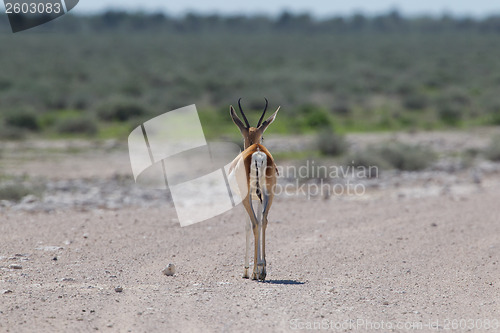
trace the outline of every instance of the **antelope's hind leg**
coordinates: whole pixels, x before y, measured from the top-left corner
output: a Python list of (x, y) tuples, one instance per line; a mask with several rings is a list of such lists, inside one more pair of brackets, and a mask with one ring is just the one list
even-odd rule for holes
[[(262, 234), (263, 230), (262, 229), (262, 203), (258, 200), (257, 207), (257, 212), (256, 216), (257, 222), (256, 228), (252, 231), (254, 231), (255, 250), (254, 267), (252, 277), (253, 280), (264, 280), (260, 277), (262, 276), (262, 271), (264, 271), (264, 279), (265, 277), (265, 259), (262, 259), (263, 252), (262, 251), (262, 239), (263, 241)], [(251, 207), (253, 211), (253, 204)]]
[(249, 279), (249, 259), (250, 243), (250, 239), (252, 223), (249, 217), (245, 220), (246, 244), (245, 253), (244, 269), (243, 278)]
[(259, 204), (259, 208), (262, 213), (259, 219), (259, 227), (261, 230), (262, 237), (261, 238), (262, 250), (260, 262), (258, 264), (258, 279), (264, 281), (266, 277), (266, 267), (265, 236), (268, 220), (268, 215), (272, 201), (272, 197), (268, 195), (267, 191), (264, 191), (264, 199), (263, 206)]
[[(258, 251), (258, 247), (259, 243), (258, 236), (259, 224), (256, 214), (255, 216), (250, 194), (244, 201), (243, 199), (243, 204), (246, 210), (250, 220), (249, 228), (250, 226), (252, 230), (254, 235), (254, 268), (252, 276), (252, 279), (257, 280), (257, 271), (256, 273), (257, 265), (257, 259), (259, 256), (260, 251)], [(249, 240), (250, 235), (247, 232), (247, 247), (249, 247), (250, 239)]]

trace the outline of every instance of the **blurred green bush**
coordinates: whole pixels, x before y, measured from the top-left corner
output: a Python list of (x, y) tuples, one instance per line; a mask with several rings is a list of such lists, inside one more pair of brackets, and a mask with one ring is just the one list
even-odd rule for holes
[(138, 102), (128, 98), (122, 97), (116, 97), (106, 101), (97, 107), (97, 114), (100, 119), (107, 121), (119, 121), (121, 122), (126, 121), (132, 118), (136, 118), (144, 115), (148, 112), (146, 106)]
[(344, 136), (335, 133), (331, 127), (326, 127), (318, 132), (316, 139), (316, 144), (318, 149), (323, 155), (332, 156), (338, 156), (346, 153), (348, 149), (348, 145), (346, 141)]
[(500, 160), (500, 135), (497, 135), (492, 138), (490, 143), (485, 152), (487, 158), (493, 161), (499, 162)]
[(351, 164), (355, 166), (363, 166), (367, 168), (371, 166), (377, 166), (382, 169), (396, 169), (404, 171), (417, 171), (425, 169), (431, 166), (433, 162), (437, 159), (437, 154), (428, 147), (416, 145), (410, 145), (402, 143), (384, 143), (386, 144), (373, 145), (369, 146), (363, 150), (358, 151), (352, 154), (347, 160), (347, 164)]
[(424, 169), (428, 167), (436, 160), (437, 156), (430, 148), (417, 145), (411, 145), (400, 143), (389, 143), (389, 144), (379, 147), (378, 152), (383, 160), (396, 169), (407, 171), (416, 171)]
[(22, 129), (15, 127), (9, 127), (2, 124), (0, 124), (0, 139), (5, 140), (21, 140), (25, 138), (26, 136), (26, 131)]
[(4, 117), (4, 122), (6, 127), (11, 127), (15, 128), (28, 130), (33, 131), (38, 131), (40, 128), (38, 121), (37, 115), (34, 111), (22, 110), (14, 110), (7, 113)]
[(21, 200), (24, 197), (30, 194), (33, 194), (33, 190), (30, 188), (20, 183), (14, 183), (10, 184), (0, 184), (0, 200), (5, 200), (17, 202)]
[(56, 132), (62, 134), (72, 134), (95, 135), (98, 131), (98, 127), (97, 122), (94, 117), (87, 115), (81, 115), (83, 116), (65, 118), (57, 120), (54, 126)]

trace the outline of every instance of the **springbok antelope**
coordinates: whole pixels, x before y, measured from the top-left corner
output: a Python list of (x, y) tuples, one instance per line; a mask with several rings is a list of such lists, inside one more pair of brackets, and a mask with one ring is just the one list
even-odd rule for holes
[[(250, 219), (246, 224), (246, 243), (245, 262), (243, 278), (249, 278), (249, 260), (250, 238), (250, 228), (253, 232), (254, 238), (254, 264), (252, 278), (254, 280), (264, 280), (266, 276), (265, 243), (265, 233), (268, 221), (268, 216), (273, 200), (277, 174), (277, 169), (272, 156), (262, 143), (263, 139), (263, 133), (267, 128), (275, 119), (280, 107), (269, 118), (262, 122), (266, 112), (268, 104), (268, 100), (266, 98), (266, 105), (256, 127), (251, 127), (241, 107), (241, 97), (238, 101), (238, 105), (245, 124), (239, 119), (232, 105), (230, 108), (230, 114), (233, 121), (239, 129), (244, 139), (244, 149), (232, 163), (230, 167), (230, 172), (236, 168), (244, 166), (244, 170), (246, 177), (246, 181), (243, 180), (245, 188), (244, 195), (242, 195), (242, 202)], [(257, 201), (257, 213), (254, 209), (253, 200)]]

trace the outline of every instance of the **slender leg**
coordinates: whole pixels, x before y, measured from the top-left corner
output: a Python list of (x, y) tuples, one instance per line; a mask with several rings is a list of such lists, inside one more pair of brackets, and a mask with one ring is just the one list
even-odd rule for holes
[(268, 215), (272, 202), (273, 198), (272, 194), (271, 197), (265, 190), (264, 195), (264, 205), (261, 222), (262, 236), (262, 262), (261, 260), (262, 265), (260, 269), (259, 279), (264, 280), (266, 276), (266, 271), (265, 240), (265, 236), (268, 220)]
[(256, 249), (257, 255), (256, 260), (254, 260), (255, 264), (254, 269), (254, 279), (259, 280), (261, 275), (262, 267), (265, 266), (265, 261), (263, 264), (262, 257), (262, 242), (261, 244), (262, 236), (262, 203), (258, 200), (257, 207), (257, 218), (258, 222), (256, 242)]
[(261, 262), (259, 265), (259, 280), (265, 280), (266, 276), (266, 268), (265, 249), (265, 233), (266, 227), (264, 224), (261, 226), (262, 230), (262, 255)]
[(246, 241), (245, 259), (244, 266), (244, 271), (243, 278), (249, 279), (249, 272), (248, 274), (249, 266), (249, 259), (250, 243), (250, 239), (251, 229), (252, 223), (249, 217), (245, 220)]
[[(254, 236), (254, 267), (252, 275), (252, 280), (264, 280), (266, 276), (265, 244), (265, 233), (267, 226), (268, 219), (267, 218), (272, 202), (273, 196), (268, 194), (266, 190), (263, 199), (263, 205), (261, 205), (259, 201), (256, 215), (253, 208), (253, 204), (249, 195), (244, 201), (243, 199), (243, 204), (250, 218), (249, 228), (251, 226)], [(247, 233), (247, 246), (249, 246), (249, 233)], [(245, 268), (247, 266), (245, 262)]]
[(251, 197), (249, 194), (242, 202), (250, 218), (252, 230), (254, 235), (254, 245), (255, 243), (254, 252), (254, 271), (252, 275), (252, 279), (257, 279), (256, 269), (257, 265), (257, 261), (258, 255), (257, 250), (259, 242), (258, 235), (259, 227), (258, 229), (259, 224), (253, 208), (252, 203)]
[(254, 209), (252, 200), (250, 200), (250, 207), (256, 220), (256, 223), (252, 225), (253, 229), (254, 237), (254, 267), (252, 277), (253, 280), (258, 280), (260, 275), (259, 270), (260, 265), (261, 267), (261, 242), (260, 244), (261, 219), (262, 215), (261, 210), (261, 204), (258, 200), (257, 209), (257, 215)]
[(258, 279), (257, 268), (257, 259), (259, 254), (258, 252), (259, 232), (258, 226), (257, 225), (254, 229), (253, 227), (254, 237), (254, 245), (255, 243), (254, 250), (254, 267), (252, 275), (252, 280), (256, 280)]

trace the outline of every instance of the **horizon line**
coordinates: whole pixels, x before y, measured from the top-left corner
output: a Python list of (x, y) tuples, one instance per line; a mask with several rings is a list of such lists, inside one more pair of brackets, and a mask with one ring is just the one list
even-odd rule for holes
[(327, 13), (320, 15), (316, 14), (312, 11), (304, 10), (300, 10), (282, 9), (275, 13), (270, 12), (250, 11), (243, 11), (223, 12), (216, 10), (203, 10), (187, 9), (180, 12), (172, 12), (162, 9), (150, 9), (128, 8), (109, 6), (111, 7), (95, 10), (77, 10), (77, 8), (71, 11), (72, 14), (80, 16), (86, 16), (101, 15), (110, 12), (117, 12), (131, 14), (144, 14), (149, 15), (162, 14), (167, 17), (180, 18), (192, 14), (204, 17), (212, 16), (227, 17), (235, 17), (239, 16), (251, 18), (258, 17), (263, 17), (275, 19), (286, 13), (288, 13), (294, 16), (307, 15), (316, 20), (326, 20), (334, 18), (351, 18), (357, 15), (361, 15), (370, 18), (396, 13), (403, 18), (407, 19), (426, 18), (431, 18), (438, 19), (444, 17), (450, 17), (456, 19), (483, 19), (500, 16), (500, 10), (482, 14), (460, 13), (454, 12), (444, 9), (438, 13), (430, 12), (419, 12), (411, 13), (405, 12), (397, 8), (390, 8), (378, 11), (354, 10), (349, 12), (335, 13)]

